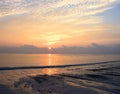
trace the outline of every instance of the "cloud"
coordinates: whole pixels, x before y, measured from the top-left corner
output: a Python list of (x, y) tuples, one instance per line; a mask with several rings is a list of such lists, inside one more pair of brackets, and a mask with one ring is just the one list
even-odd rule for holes
[[(31, 17), (36, 18), (47, 20), (64, 20), (67, 18), (72, 19), (80, 19), (80, 17), (91, 16), (92, 16), (105, 11), (111, 9), (115, 4), (119, 2), (119, 0), (69, 0), (69, 3), (68, 0), (0, 0), (0, 15), (1, 17), (9, 15), (23, 14), (26, 13), (30, 15)], [(53, 18), (54, 16), (54, 19)]]
[(50, 53), (61, 54), (59, 53), (65, 54), (69, 54), (67, 53), (72, 54), (120, 54), (120, 50), (119, 47), (120, 49), (120, 44), (110, 46), (106, 45), (101, 45), (94, 43), (92, 43), (91, 46), (86, 47), (76, 46), (64, 46), (64, 45), (60, 47), (56, 48), (52, 48), (51, 50), (48, 50), (48, 48), (39, 48), (32, 45), (25, 45), (18, 47), (4, 47), (0, 46), (0, 53)]

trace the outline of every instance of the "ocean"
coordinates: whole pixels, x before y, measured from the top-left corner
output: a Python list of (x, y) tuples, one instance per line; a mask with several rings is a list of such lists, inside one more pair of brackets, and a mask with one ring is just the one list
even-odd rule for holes
[(79, 92), (84, 92), (84, 94), (120, 94), (120, 80), (119, 82), (120, 76), (120, 55), (104, 54), (0, 54), (0, 86), (2, 85), (12, 91), (16, 94), (69, 94), (82, 94)]
[(62, 65), (77, 64), (93, 63), (99, 62), (110, 61), (120, 60), (120, 55), (111, 55), (105, 54), (107, 55), (103, 54), (0, 54), (0, 67), (13, 67), (28, 66), (45, 66), (58, 65)]

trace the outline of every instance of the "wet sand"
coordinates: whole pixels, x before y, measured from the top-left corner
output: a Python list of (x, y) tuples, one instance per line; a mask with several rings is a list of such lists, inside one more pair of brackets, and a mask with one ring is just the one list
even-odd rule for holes
[(15, 94), (15, 92), (14, 92), (4, 85), (0, 85), (0, 94)]
[[(6, 83), (4, 85), (0, 85), (0, 94), (15, 94), (14, 91), (17, 94), (120, 94), (120, 80), (119, 82), (120, 76), (120, 64), (119, 62), (117, 63), (107, 64), (95, 65), (83, 67), (84, 66), (78, 66), (66, 68), (59, 69), (59, 73), (48, 74), (47, 75), (47, 70), (43, 70), (46, 72), (46, 74), (42, 73), (43, 69), (39, 70), (24, 70), (16, 71), (18, 70), (8, 71), (1, 71), (1, 75), (0, 76), (4, 76), (2, 80), (1, 78), (1, 83), (4, 79), (5, 82), (7, 82), (7, 79), (10, 84)], [(15, 80), (13, 80), (16, 77), (10, 78), (15, 74), (17, 78), (18, 74), (20, 77)], [(27, 74), (29, 73), (33, 73), (35, 75)], [(56, 71), (52, 69), (48, 69), (52, 71)], [(10, 73), (14, 73), (12, 74), (10, 76)], [(19, 74), (20, 72), (21, 74), (20, 76)], [(12, 81), (14, 82), (12, 83), (11, 83)], [(36, 73), (33, 72), (38, 72)], [(25, 74), (24, 76), (22, 75)], [(6, 74), (6, 79), (5, 77)]]

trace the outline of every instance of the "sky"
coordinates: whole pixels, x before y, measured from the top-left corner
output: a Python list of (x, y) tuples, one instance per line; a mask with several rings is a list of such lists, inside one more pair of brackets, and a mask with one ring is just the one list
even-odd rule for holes
[(89, 45), (93, 43), (105, 45), (113, 45), (120, 44), (120, 0), (0, 0), (0, 46), (19, 46), (27, 44), (29, 45), (33, 45), (39, 47), (58, 47), (63, 45), (72, 46), (84, 46)]

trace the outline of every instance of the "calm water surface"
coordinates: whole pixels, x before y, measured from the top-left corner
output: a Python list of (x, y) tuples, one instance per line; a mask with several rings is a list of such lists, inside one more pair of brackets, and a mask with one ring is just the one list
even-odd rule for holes
[[(30, 69), (22, 70), (24, 69), (14, 70), (0, 70), (0, 85), (4, 85), (8, 87), (12, 90), (16, 92), (16, 94), (56, 94), (54, 93), (49, 93), (49, 90), (51, 90), (57, 94), (67, 94), (65, 93), (61, 93), (58, 91), (63, 91), (64, 92), (63, 88), (66, 88), (66, 86), (71, 87), (78, 86), (76, 87), (82, 86), (91, 90), (96, 91), (97, 89), (98, 94), (120, 94), (120, 80), (119, 82), (120, 76), (120, 62), (111, 62), (113, 63), (95, 64), (97, 65), (85, 66), (80, 66), (61, 68), (46, 68), (34, 69)], [(0, 67), (10, 67), (17, 66), (15, 67), (24, 66), (29, 66), (27, 67), (34, 66), (42, 66), (61, 65), (78, 64), (82, 64), (108, 61), (119, 60), (120, 60), (120, 55), (86, 55), (81, 54), (77, 55), (73, 54), (0, 54)], [(39, 81), (34, 79), (36, 78), (37, 76), (40, 81), (43, 83), (39, 83)], [(63, 81), (57, 78), (60, 77), (65, 81)], [(97, 71), (93, 71), (91, 70), (96, 70)], [(47, 79), (48, 80), (43, 80), (43, 79)], [(41, 92), (45, 92), (46, 93), (41, 93)], [(58, 84), (55, 83), (57, 82)]]
[(9, 67), (16, 66), (14, 67), (25, 66), (40, 66), (61, 65), (76, 64), (91, 63), (97, 62), (101, 62), (115, 60), (120, 60), (120, 55), (104, 55), (100, 54), (102, 55), (83, 54), (76, 54), (78, 55), (72, 54), (0, 54), (0, 67)]

